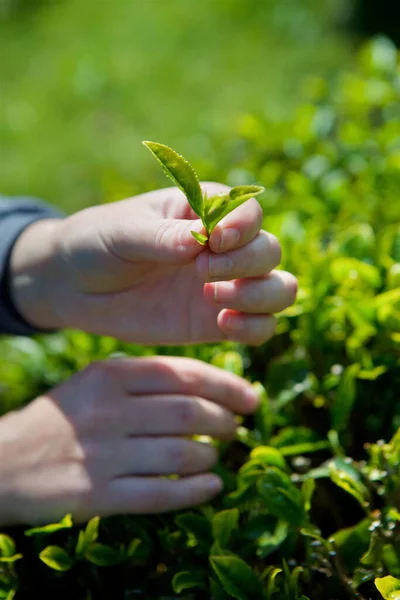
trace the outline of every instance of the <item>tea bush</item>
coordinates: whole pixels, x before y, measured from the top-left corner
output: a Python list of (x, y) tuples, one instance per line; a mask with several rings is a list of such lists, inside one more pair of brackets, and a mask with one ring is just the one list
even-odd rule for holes
[(305, 91), (307, 98), (292, 123), (270, 124), (250, 114), (243, 119), (238, 139), (223, 148), (224, 162), (212, 177), (232, 183), (257, 182), (268, 190), (261, 199), (265, 216), (264, 227), (280, 236), (284, 250), (283, 267), (299, 276), (300, 289), (297, 303), (281, 314), (276, 337), (263, 347), (247, 348), (232, 343), (176, 348), (134, 346), (72, 330), (31, 339), (10, 337), (0, 342), (1, 411), (14, 409), (93, 361), (118, 353), (189, 355), (242, 375), (254, 382), (261, 396), (261, 406), (255, 416), (242, 418), (235, 443), (218, 443), (221, 458), (216, 470), (225, 483), (224, 493), (210, 505), (179, 513), (148, 517), (125, 516), (92, 520), (84, 527), (74, 525), (69, 514), (59, 523), (32, 529), (12, 528), (0, 535), (0, 598), (21, 600), (35, 598), (187, 600), (308, 600), (400, 598), (400, 58), (391, 42), (380, 37), (363, 48), (355, 71), (341, 73), (331, 85), (320, 79), (310, 80)]

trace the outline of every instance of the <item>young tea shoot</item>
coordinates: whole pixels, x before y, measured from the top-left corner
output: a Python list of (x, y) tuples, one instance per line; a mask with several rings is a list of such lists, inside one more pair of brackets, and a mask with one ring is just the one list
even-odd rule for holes
[(201, 188), (198, 176), (190, 163), (168, 146), (159, 143), (148, 141), (142, 142), (152, 153), (161, 166), (164, 172), (185, 195), (193, 211), (200, 217), (206, 231), (206, 235), (191, 231), (194, 238), (202, 245), (206, 245), (213, 230), (219, 221), (229, 213), (249, 199), (256, 196), (264, 191), (263, 187), (255, 185), (243, 185), (233, 187), (230, 191), (209, 197)]

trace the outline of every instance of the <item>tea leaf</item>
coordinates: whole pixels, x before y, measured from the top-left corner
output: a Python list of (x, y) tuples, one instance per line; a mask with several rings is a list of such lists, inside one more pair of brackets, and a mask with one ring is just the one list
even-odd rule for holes
[(60, 522), (39, 527), (32, 528), (24, 532), (26, 536), (40, 535), (53, 533), (63, 529), (67, 529), (73, 527), (72, 516), (68, 513)]
[(206, 246), (209, 238), (205, 235), (194, 231), (191, 231), (192, 236), (196, 239), (197, 242), (204, 246)]
[(295, 526), (303, 526), (307, 521), (307, 517), (304, 510), (302, 497), (300, 492), (292, 482), (289, 476), (272, 466), (258, 481), (258, 490), (263, 499), (268, 510), (277, 517)]
[(263, 587), (261, 582), (254, 572), (243, 560), (236, 556), (210, 556), (210, 562), (213, 569), (217, 575), (223, 587), (229, 595), (238, 600), (261, 600), (263, 597)]
[(85, 558), (95, 565), (100, 566), (112, 566), (117, 564), (121, 562), (122, 558), (120, 553), (109, 545), (98, 543), (92, 543), (87, 549), (85, 553)]
[(217, 197), (214, 197), (214, 206), (211, 204), (208, 212), (204, 214), (204, 218), (203, 220), (207, 233), (210, 235), (217, 223), (224, 217), (242, 204), (250, 198), (264, 191), (264, 188), (257, 186), (239, 186), (234, 188), (227, 194), (223, 194)]
[(212, 523), (212, 530), (214, 538), (219, 544), (222, 547), (228, 546), (231, 537), (234, 531), (238, 527), (239, 515), (239, 510), (235, 508), (219, 512), (214, 517)]
[(52, 545), (54, 546), (48, 546), (39, 554), (39, 558), (48, 566), (53, 569), (59, 571), (67, 571), (71, 569), (74, 564), (73, 560), (68, 554), (65, 550), (60, 547)]
[(400, 580), (394, 577), (390, 576), (380, 578), (375, 578), (374, 582), (378, 590), (382, 596), (386, 600), (400, 600)]
[(175, 592), (179, 594), (185, 589), (189, 589), (194, 587), (203, 586), (203, 578), (196, 576), (192, 573), (188, 571), (182, 571), (175, 574), (172, 580), (172, 586)]
[(185, 195), (190, 205), (194, 211), (199, 217), (203, 217), (203, 196), (198, 177), (192, 166), (181, 156), (168, 146), (159, 143), (148, 141), (143, 141), (143, 144), (150, 150), (157, 160), (166, 174), (181, 190)]

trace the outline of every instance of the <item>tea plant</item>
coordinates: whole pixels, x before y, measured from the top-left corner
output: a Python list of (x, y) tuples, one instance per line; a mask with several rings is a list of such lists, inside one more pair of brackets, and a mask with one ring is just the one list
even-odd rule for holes
[(250, 379), (262, 398), (256, 415), (241, 419), (235, 442), (218, 444), (220, 458), (216, 471), (225, 484), (224, 493), (211, 504), (175, 514), (97, 519), (78, 527), (68, 515), (59, 523), (39, 528), (10, 528), (0, 536), (0, 598), (27, 600), (39, 594), (41, 598), (181, 600), (398, 600), (400, 596), (400, 149), (399, 55), (390, 41), (378, 37), (362, 50), (357, 71), (342, 73), (331, 89), (324, 80), (313, 80), (307, 88), (308, 97), (293, 122), (277, 127), (251, 115), (242, 120), (240, 140), (233, 144), (232, 164), (214, 175), (216, 179), (259, 181), (267, 188), (261, 201), (265, 215), (264, 226), (282, 239), (284, 266), (300, 277), (299, 301), (280, 316), (276, 337), (261, 348), (246, 348), (233, 343), (176, 348), (152, 348), (123, 344), (114, 339), (70, 331), (33, 339), (11, 338), (0, 341), (1, 411), (13, 409), (92, 362), (120, 352), (130, 355), (175, 354), (195, 357)]

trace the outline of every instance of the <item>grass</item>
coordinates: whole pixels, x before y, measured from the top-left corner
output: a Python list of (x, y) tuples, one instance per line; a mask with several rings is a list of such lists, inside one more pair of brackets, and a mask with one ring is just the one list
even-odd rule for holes
[(349, 43), (333, 31), (332, 25), (343, 3), (328, 1), (322, 11), (315, 11), (316, 0), (291, 1), (231, 0), (84, 0), (44, 1), (30, 11), (3, 11), (3, 31), (0, 39), (2, 112), (0, 132), (0, 189), (2, 193), (37, 195), (71, 212), (114, 196), (120, 197), (143, 191), (149, 181), (165, 184), (139, 143), (142, 139), (155, 139), (170, 145), (192, 160), (195, 167), (206, 157), (218, 162), (218, 144), (235, 133), (242, 114), (257, 114), (273, 120), (286, 118), (297, 104), (304, 76), (336, 70), (349, 56)]

